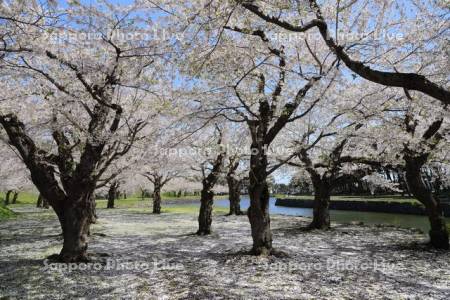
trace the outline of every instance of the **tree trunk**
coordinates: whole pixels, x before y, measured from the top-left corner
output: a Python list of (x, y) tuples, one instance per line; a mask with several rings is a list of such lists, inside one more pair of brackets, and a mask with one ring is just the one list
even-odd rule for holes
[(269, 255), (272, 251), (272, 235), (270, 227), (269, 200), (270, 197), (267, 180), (267, 157), (264, 152), (265, 150), (252, 144), (251, 153), (251, 167), (249, 175), (250, 181), (249, 190), (250, 202), (250, 206), (247, 213), (251, 226), (253, 245), (251, 253), (255, 255)]
[(43, 207), (43, 198), (41, 194), (39, 194), (36, 205), (37, 208)]
[(19, 194), (19, 192), (15, 191), (13, 195), (12, 202), (10, 203), (15, 204), (17, 203), (18, 196)]
[(49, 209), (49, 202), (41, 195), (43, 194), (39, 194), (37, 202), (36, 207), (41, 208)]
[(447, 250), (450, 248), (449, 243), (449, 235), (443, 211), (439, 199), (433, 195), (432, 191), (426, 187), (422, 179), (420, 170), (426, 159), (419, 157), (405, 157), (406, 167), (406, 180), (410, 190), (414, 197), (418, 200), (425, 206), (429, 221), (430, 221), (430, 229), (429, 233), (430, 239), (430, 243), (434, 248)]
[(107, 208), (110, 209), (114, 208), (115, 197), (115, 193), (113, 192), (111, 192), (112, 187), (111, 186), (108, 192), (108, 195)]
[(112, 182), (108, 191), (108, 197), (107, 208), (111, 209), (115, 207), (115, 200), (117, 197), (118, 192), (117, 192), (119, 185), (116, 181)]
[(240, 197), (241, 181), (238, 180), (232, 176), (227, 176), (227, 180), (229, 192), (229, 196), (230, 208), (228, 216), (229, 215), (241, 215), (244, 213), (241, 211), (240, 204)]
[[(201, 199), (201, 203), (199, 215), (198, 220), (199, 224), (199, 228), (196, 235), (209, 235), (211, 231), (212, 216), (214, 192), (212, 190), (217, 182), (219, 178), (223, 162), (226, 152), (222, 150), (217, 156), (212, 166), (211, 172), (207, 176), (203, 178), (202, 183)], [(219, 147), (221, 147), (222, 135), (220, 131), (220, 137), (218, 143)], [(203, 168), (203, 174), (205, 174), (205, 170)]]
[(199, 228), (197, 232), (197, 235), (207, 235), (211, 234), (212, 215), (213, 205), (213, 199), (214, 193), (208, 188), (210, 187), (205, 187), (201, 192), (201, 202), (200, 211), (198, 219), (199, 224)]
[(51, 208), (50, 207), (48, 200), (45, 198), (43, 198), (43, 208), (47, 209)]
[(58, 259), (63, 262), (82, 262), (88, 260), (87, 254), (88, 242), (88, 237), (92, 220), (92, 216), (95, 215), (92, 195), (79, 195), (74, 197), (70, 197), (65, 200), (60, 208), (54, 208), (57, 214), (61, 225), (64, 243)]
[(154, 185), (153, 200), (153, 214), (160, 214), (161, 212), (161, 185), (160, 183), (155, 181)]
[(330, 215), (329, 211), (330, 197), (330, 185), (326, 180), (322, 179), (314, 179), (313, 183), (314, 189), (314, 196), (313, 215), (313, 219), (309, 227), (311, 229), (318, 229), (322, 230), (330, 228)]
[(272, 235), (270, 227), (269, 200), (269, 192), (267, 182), (265, 181), (257, 183), (255, 182), (251, 183), (249, 188), (250, 200), (250, 206), (247, 213), (251, 225), (252, 237), (253, 241), (252, 254), (257, 255), (269, 255), (272, 250)]
[(8, 190), (6, 194), (5, 201), (5, 205), (9, 205), (11, 201), (10, 202), (11, 198), (11, 194), (14, 192), (12, 190)]

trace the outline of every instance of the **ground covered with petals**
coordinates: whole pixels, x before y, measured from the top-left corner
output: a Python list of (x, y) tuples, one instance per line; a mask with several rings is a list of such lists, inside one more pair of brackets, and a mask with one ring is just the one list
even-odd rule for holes
[(300, 217), (272, 216), (274, 245), (280, 254), (272, 257), (255, 257), (245, 254), (251, 245), (250, 228), (246, 216), (232, 217), (216, 214), (213, 219), (213, 234), (204, 238), (193, 235), (197, 228), (196, 215), (191, 213), (164, 213), (160, 215), (151, 215), (148, 210), (124, 209), (98, 209), (99, 221), (93, 226), (89, 247), (92, 257), (92, 263), (85, 265), (65, 265), (48, 262), (44, 258), (59, 251), (62, 244), (58, 222), (52, 211), (23, 206), (14, 209), (20, 213), (18, 217), (0, 223), (0, 297), (56, 299), (80, 297), (84, 298), (169, 299), (416, 299), (448, 299), (450, 292), (450, 252), (431, 250), (425, 246), (426, 236), (413, 230), (381, 226), (370, 226), (346, 224), (334, 224), (331, 230), (324, 232), (303, 230), (310, 220)]

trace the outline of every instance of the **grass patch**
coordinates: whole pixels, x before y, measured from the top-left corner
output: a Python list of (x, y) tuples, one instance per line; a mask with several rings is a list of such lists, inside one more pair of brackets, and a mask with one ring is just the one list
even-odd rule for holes
[(0, 221), (3, 221), (12, 218), (16, 217), (17, 215), (16, 213), (12, 211), (8, 208), (4, 206), (0, 205)]
[[(151, 203), (148, 198), (144, 199), (131, 197), (130, 198), (124, 199), (116, 199), (114, 203), (116, 208), (135, 208), (150, 207)], [(99, 199), (101, 200), (96, 200), (96, 207), (99, 208), (106, 208), (107, 206), (107, 200), (103, 199)]]
[[(140, 197), (128, 197), (127, 199), (123, 199), (123, 198), (115, 200), (115, 208), (152, 208), (152, 198), (144, 198), (144, 200)], [(162, 198), (162, 205), (164, 208), (165, 201), (174, 200), (196, 200), (200, 201), (200, 197), (192, 196), (185, 196), (187, 197), (172, 198), (170, 197)], [(97, 208), (107, 208), (107, 199), (96, 199)], [(227, 195), (223, 196), (214, 196), (214, 200), (224, 199), (228, 199)]]
[[(331, 201), (337, 201), (341, 200), (350, 201), (376, 201), (393, 202), (410, 203), (415, 204), (419, 204), (421, 203), (414, 198), (410, 197), (403, 197), (400, 195), (394, 195), (372, 196), (342, 196), (331, 196)], [(278, 194), (274, 197), (284, 199), (294, 199), (311, 200), (315, 199), (313, 195), (280, 195)]]
[[(163, 201), (166, 200), (200, 200), (200, 196), (180, 196), (181, 197), (166, 196), (162, 195), (162, 199)], [(224, 199), (228, 199), (228, 195), (215, 195), (214, 198), (215, 200)]]
[[(16, 204), (36, 204), (38, 196), (36, 193), (28, 192), (19, 192), (19, 193)], [(5, 199), (6, 197), (6, 193), (4, 192), (0, 192), (0, 197), (1, 199)]]
[[(147, 198), (147, 201), (132, 199), (130, 200), (126, 199), (122, 200), (116, 201), (115, 205), (115, 209), (125, 209), (129, 211), (137, 213), (150, 214), (152, 213), (152, 208), (151, 203)], [(199, 214), (199, 205), (193, 205), (185, 204), (164, 206), (164, 203), (162, 203), (161, 213), (174, 214)], [(224, 207), (219, 207), (213, 206), (213, 213), (216, 214), (228, 213), (228, 208)], [(97, 200), (97, 208), (102, 209), (106, 209), (106, 200)]]
[[(173, 205), (166, 207), (162, 207), (162, 213), (169, 213), (188, 214), (198, 214), (199, 212), (199, 206), (191, 205)], [(214, 205), (213, 209), (213, 213), (217, 214), (226, 213), (228, 212), (228, 209), (223, 207), (215, 207)]]

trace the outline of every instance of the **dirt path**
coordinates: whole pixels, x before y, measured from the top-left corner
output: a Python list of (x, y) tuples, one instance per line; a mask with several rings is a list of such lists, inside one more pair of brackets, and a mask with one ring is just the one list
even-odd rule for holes
[(287, 257), (269, 258), (255, 258), (241, 253), (251, 246), (250, 229), (246, 217), (215, 216), (213, 227), (215, 234), (209, 237), (200, 237), (189, 235), (197, 230), (196, 216), (191, 214), (164, 214), (157, 216), (126, 209), (99, 210), (99, 223), (94, 226), (89, 251), (97, 253), (109, 253), (110, 257), (101, 258), (106, 264), (97, 263), (86, 266), (87, 270), (63, 270), (67, 265), (46, 265), (42, 258), (59, 251), (62, 242), (58, 234), (60, 230), (56, 219), (52, 212), (22, 206), (20, 218), (0, 223), (0, 297), (57, 299), (79, 297), (87, 298), (164, 299), (240, 299), (323, 299), (448, 299), (450, 295), (450, 252), (427, 251), (423, 245), (423, 235), (405, 229), (372, 227), (351, 225), (337, 225), (329, 232), (305, 232), (299, 229), (307, 224), (307, 220), (299, 217), (273, 216), (274, 247), (287, 253)]

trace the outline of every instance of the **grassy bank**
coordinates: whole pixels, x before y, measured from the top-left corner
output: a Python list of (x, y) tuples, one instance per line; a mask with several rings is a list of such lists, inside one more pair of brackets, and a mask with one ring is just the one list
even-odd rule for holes
[[(400, 195), (394, 195), (372, 196), (343, 196), (331, 196), (331, 201), (335, 200), (350, 201), (380, 201), (391, 202), (412, 203), (420, 203), (415, 198), (411, 197), (403, 197)], [(293, 199), (310, 200), (314, 199), (314, 195), (288, 195), (276, 194), (275, 197), (285, 199)]]

